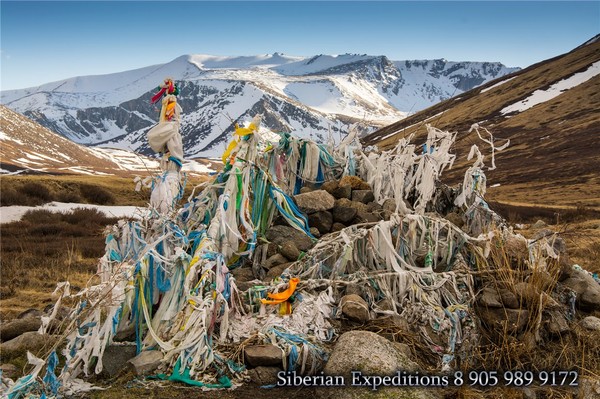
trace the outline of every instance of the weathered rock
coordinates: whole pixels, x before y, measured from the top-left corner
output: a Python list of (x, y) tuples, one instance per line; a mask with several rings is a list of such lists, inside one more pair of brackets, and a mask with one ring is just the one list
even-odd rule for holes
[(0, 369), (2, 372), (2, 377), (5, 378), (9, 378), (15, 380), (19, 375), (19, 369), (14, 365), (9, 363), (5, 363), (5, 364), (0, 365)]
[(366, 331), (350, 331), (340, 336), (329, 358), (324, 370), (325, 375), (345, 377), (346, 387), (324, 388), (317, 388), (316, 397), (320, 399), (401, 399), (431, 399), (444, 397), (437, 390), (430, 388), (418, 388), (380, 387), (376, 390), (367, 387), (363, 388), (352, 387), (352, 372), (360, 372), (364, 375), (383, 376), (394, 376), (402, 371), (414, 374), (417, 370), (417, 365), (412, 361), (394, 344), (380, 335)]
[(577, 295), (576, 304), (582, 309), (591, 311), (600, 309), (600, 285), (595, 281), (593, 277), (586, 272), (581, 270), (574, 270), (570, 277), (562, 282), (563, 285), (575, 291)]
[(367, 212), (367, 205), (360, 202), (352, 201), (348, 199), (344, 198), (340, 198), (335, 201), (335, 207), (350, 207), (356, 209), (357, 211), (360, 210)]
[(506, 239), (504, 243), (504, 249), (509, 258), (516, 260), (525, 260), (529, 258), (529, 252), (527, 240), (524, 237), (515, 235), (509, 235)]
[(16, 319), (35, 318), (41, 318), (42, 315), (43, 317), (43, 312), (39, 310), (34, 308), (30, 308), (20, 313), (16, 318)]
[(135, 341), (136, 337), (135, 325), (131, 325), (126, 328), (124, 328), (121, 330), (117, 331), (113, 339), (114, 342), (131, 342)]
[(394, 311), (394, 305), (393, 301), (389, 298), (385, 298), (377, 302), (377, 306), (380, 310), (385, 311)]
[(586, 316), (581, 322), (581, 326), (589, 330), (596, 331), (600, 331), (600, 318), (593, 316)]
[(390, 211), (388, 212), (394, 213), (396, 209), (396, 203), (394, 199), (392, 198), (389, 198), (385, 199), (382, 205), (382, 208), (386, 211)]
[(487, 308), (491, 307), (492, 308), (502, 308), (503, 306), (500, 295), (495, 288), (489, 287), (485, 287), (481, 292), (479, 296), (478, 301), (479, 305)]
[(358, 284), (354, 283), (350, 283), (352, 284), (348, 284), (345, 289), (345, 295), (356, 295), (361, 296), (362, 292), (361, 288)]
[(8, 359), (22, 355), (29, 351), (35, 354), (47, 345), (47, 347), (50, 347), (56, 339), (56, 336), (45, 334), (41, 334), (32, 331), (28, 331), (12, 339), (0, 344), (0, 351), (3, 360)]
[(319, 238), (321, 235), (318, 229), (314, 227), (310, 227), (310, 232), (315, 238)]
[(318, 229), (321, 234), (325, 234), (329, 232), (333, 223), (333, 217), (331, 213), (327, 211), (318, 211), (308, 215), (308, 221), (310, 226)]
[(350, 319), (357, 322), (364, 323), (370, 319), (369, 307), (365, 300), (361, 297), (352, 293), (351, 295), (346, 295), (340, 299), (340, 308), (343, 314)]
[(332, 375), (350, 376), (352, 371), (360, 371), (365, 374), (376, 375), (393, 375), (399, 370), (408, 371), (412, 372), (417, 370), (417, 365), (397, 349), (392, 342), (381, 336), (372, 332), (366, 331), (355, 330), (342, 334), (339, 338), (330, 356), (324, 369), (325, 374)]
[(36, 331), (40, 328), (41, 324), (41, 317), (28, 317), (20, 319), (15, 319), (11, 321), (4, 323), (0, 324), (0, 339), (2, 342), (12, 340), (12, 339), (21, 335), (26, 332)]
[(520, 331), (528, 324), (530, 312), (526, 309), (517, 309), (487, 308), (478, 306), (477, 310), (480, 317), (483, 322), (492, 329), (503, 332), (506, 328), (507, 333), (516, 333)]
[(354, 219), (353, 220), (353, 224), (362, 223), (373, 223), (382, 220), (382, 217), (376, 214), (360, 210), (358, 210), (356, 215)]
[(279, 367), (273, 367), (260, 366), (248, 370), (248, 374), (252, 382), (260, 386), (276, 384), (277, 380), (277, 375), (281, 370)]
[(335, 198), (325, 190), (316, 190), (314, 191), (294, 196), (294, 199), (298, 207), (304, 212), (308, 214), (320, 211), (325, 211), (329, 210), (333, 208), (335, 203)]
[(505, 288), (501, 288), (499, 291), (500, 296), (502, 304), (506, 307), (512, 309), (516, 309), (520, 308), (520, 304), (518, 299), (516, 295), (511, 291), (510, 290)]
[[(232, 274), (236, 280), (236, 284), (237, 288), (241, 291), (245, 291), (256, 284), (254, 281), (258, 278), (255, 276), (251, 266), (241, 266), (236, 268), (231, 271)], [(261, 267), (261, 272), (262, 270), (264, 274), (264, 269), (263, 271)]]
[(366, 204), (367, 204), (375, 200), (374, 193), (370, 190), (353, 190), (352, 193), (352, 201), (360, 202)]
[(264, 265), (265, 268), (269, 270), (276, 266), (278, 266), (285, 263), (288, 263), (288, 259), (286, 257), (279, 253), (278, 253), (267, 259)]
[(246, 363), (253, 367), (264, 366), (282, 366), (282, 351), (277, 346), (271, 345), (253, 345), (245, 347), (244, 351)]
[(328, 181), (323, 183), (320, 188), (321, 189), (326, 191), (332, 195), (334, 195), (335, 190), (339, 187), (339, 185), (337, 181), (333, 180), (332, 181)]
[(338, 222), (334, 222), (332, 225), (331, 232), (336, 232), (342, 230), (347, 227), (343, 224)]
[(251, 268), (249, 267), (237, 267), (231, 271), (232, 275), (236, 278), (236, 283), (250, 281), (255, 279)]
[(135, 343), (123, 343), (121, 344), (111, 344), (106, 348), (102, 358), (103, 369), (103, 373), (107, 374), (110, 378), (116, 376), (120, 371), (124, 369), (128, 361), (136, 356), (137, 348)]
[(300, 194), (303, 194), (308, 193), (314, 191), (313, 188), (312, 188), (308, 186), (304, 186), (300, 188)]
[(266, 274), (266, 279), (269, 280), (273, 279), (280, 276), (283, 272), (286, 269), (294, 262), (290, 262), (288, 263), (284, 263), (277, 266), (272, 267)]
[(349, 186), (354, 190), (371, 190), (371, 188), (369, 184), (360, 178), (356, 176), (344, 176), (339, 182), (339, 186)]
[(570, 328), (567, 320), (565, 316), (561, 311), (557, 310), (550, 310), (548, 313), (548, 317), (545, 321), (546, 329), (551, 336), (556, 337), (561, 336), (569, 332)]
[(279, 253), (284, 256), (287, 260), (292, 261), (292, 262), (297, 260), (300, 255), (300, 251), (293, 242), (286, 242), (281, 245), (281, 246), (279, 250)]
[(148, 351), (144, 351), (132, 358), (127, 361), (127, 366), (135, 375), (140, 376), (148, 375), (154, 372), (160, 365), (164, 357), (161, 351), (157, 350), (150, 350)]
[(383, 209), (384, 210), (383, 206), (374, 201), (372, 201), (367, 204), (367, 211), (373, 213), (382, 213)]
[(273, 244), (282, 245), (286, 242), (292, 241), (300, 251), (306, 251), (312, 247), (313, 245), (312, 239), (302, 232), (290, 226), (272, 226), (265, 234), (266, 238)]
[(338, 186), (331, 194), (337, 199), (344, 198), (349, 199), (351, 198), (352, 190), (351, 186)]
[(336, 206), (338, 207), (334, 207), (332, 211), (333, 219), (335, 222), (346, 223), (350, 222), (357, 214), (357, 209), (352, 207)]

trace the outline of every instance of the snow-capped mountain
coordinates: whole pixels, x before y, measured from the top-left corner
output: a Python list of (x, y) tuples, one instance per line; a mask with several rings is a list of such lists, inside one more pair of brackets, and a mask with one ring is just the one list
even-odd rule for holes
[(109, 75), (77, 77), (26, 89), (1, 92), (1, 103), (78, 143), (93, 145), (109, 145), (150, 154), (144, 134), (158, 120), (158, 109), (148, 101), (165, 77), (172, 77), (180, 87), (179, 102), (183, 109), (182, 128), (186, 157), (220, 155), (234, 128), (235, 123), (248, 120), (257, 113), (263, 113), (263, 123), (272, 130), (290, 132), (317, 140), (325, 140), (331, 132), (336, 138), (348, 131), (349, 125), (360, 122), (366, 133), (486, 82), (517, 70), (498, 63), (464, 62), (449, 62), (445, 60), (407, 61), (390, 61), (387, 57), (350, 54), (334, 56), (294, 57), (276, 53), (269, 55), (238, 57), (222, 57), (206, 55), (185, 55), (168, 63)]
[[(5, 107), (0, 105), (0, 175), (8, 174), (31, 173), (105, 175), (145, 175), (157, 172), (159, 168), (159, 162), (155, 159), (124, 150), (109, 148), (91, 148), (77, 144), (57, 134), (21, 115)], [(190, 175), (204, 175), (214, 171), (211, 161), (185, 161), (182, 169)]]

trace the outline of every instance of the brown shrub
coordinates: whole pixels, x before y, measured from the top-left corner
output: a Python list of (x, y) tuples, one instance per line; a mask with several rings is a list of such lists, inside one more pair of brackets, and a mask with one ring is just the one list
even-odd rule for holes
[(21, 187), (19, 191), (24, 195), (34, 200), (36, 199), (42, 202), (42, 204), (53, 201), (53, 196), (49, 189), (44, 185), (40, 183), (36, 182), (27, 182)]
[(57, 198), (58, 201), (68, 203), (80, 203), (84, 201), (78, 191), (77, 192), (73, 191), (62, 191), (58, 193)]
[(3, 187), (0, 191), (0, 206), (6, 206), (19, 205), (22, 201), (22, 196), (14, 188), (10, 187)]
[(81, 195), (89, 202), (95, 204), (104, 205), (115, 204), (115, 198), (113, 194), (105, 188), (98, 186), (86, 184), (81, 184), (80, 189)]

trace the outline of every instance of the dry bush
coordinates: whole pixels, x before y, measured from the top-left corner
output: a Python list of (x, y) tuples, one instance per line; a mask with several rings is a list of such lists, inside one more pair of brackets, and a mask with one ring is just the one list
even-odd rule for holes
[(20, 192), (25, 195), (32, 198), (37, 198), (44, 203), (52, 201), (53, 197), (49, 189), (44, 185), (40, 183), (36, 182), (27, 182), (21, 187)]
[(82, 203), (83, 199), (79, 193), (79, 190), (75, 191), (60, 191), (57, 196), (57, 200), (60, 202), (69, 203)]
[(21, 204), (22, 200), (22, 196), (14, 188), (10, 187), (2, 187), (0, 190), (0, 206), (8, 206), (17, 205)]
[(116, 200), (114, 196), (111, 192), (104, 188), (100, 186), (85, 184), (80, 185), (80, 192), (84, 199), (93, 204), (106, 205), (115, 204)]
[[(505, 324), (503, 329), (496, 326), (495, 330), (489, 326), (480, 329), (482, 339), (481, 344), (467, 363), (460, 366), (466, 370), (497, 370), (500, 374), (506, 371), (515, 370), (530, 371), (576, 370), (580, 376), (600, 376), (600, 341), (593, 333), (578, 326), (578, 318), (583, 317), (578, 310), (569, 322), (569, 331), (554, 337), (546, 330), (546, 323), (552, 322), (551, 312), (557, 312), (568, 317), (566, 304), (561, 301), (562, 294), (566, 293), (558, 282), (561, 271), (561, 260), (547, 260), (546, 264), (529, 265), (523, 251), (516, 251), (497, 237), (494, 241), (488, 262), (481, 265), (480, 269), (481, 277), (478, 283), (479, 287), (496, 287), (510, 290), (520, 301), (520, 310), (528, 310), (523, 329), (516, 331)], [(575, 397), (572, 389), (564, 388), (531, 387), (547, 398), (568, 398)], [(485, 395), (482, 397), (511, 397), (511, 393), (499, 390), (496, 396)], [(525, 290), (517, 284), (527, 284)]]

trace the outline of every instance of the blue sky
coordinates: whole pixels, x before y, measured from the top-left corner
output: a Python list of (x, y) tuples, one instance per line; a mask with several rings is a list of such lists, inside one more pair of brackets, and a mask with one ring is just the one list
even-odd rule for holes
[(502, 1), (380, 2), (339, 1), (329, 2), (286, 2), (119, 1), (102, 2), (74, 1), (13, 1), (1, 0), (0, 5), (1, 23), (0, 50), (2, 90), (30, 87), (70, 77), (111, 73), (168, 62), (184, 54), (249, 55), (279, 52), (291, 55), (308, 56), (318, 54), (367, 53), (373, 55), (385, 55), (394, 60), (444, 58), (454, 61), (500, 61), (506, 65), (523, 67), (569, 51), (600, 32), (600, 1), (568, 2), (549, 1), (517, 2)]

